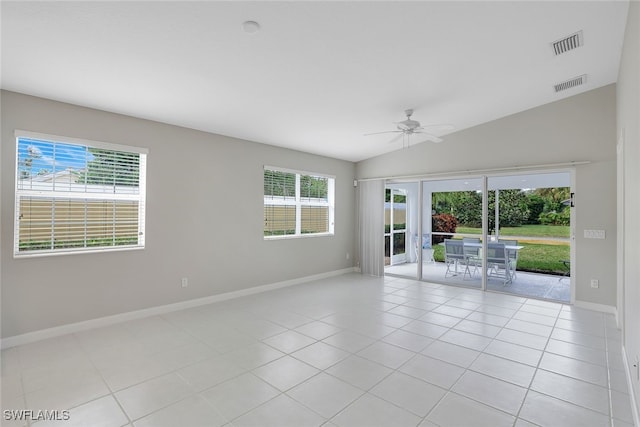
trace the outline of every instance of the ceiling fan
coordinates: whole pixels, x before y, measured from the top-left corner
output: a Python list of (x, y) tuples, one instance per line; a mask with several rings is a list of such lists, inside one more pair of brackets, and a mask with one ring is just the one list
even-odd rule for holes
[(423, 142), (428, 141), (438, 143), (442, 142), (444, 140), (433, 134), (424, 130), (427, 128), (442, 131), (454, 130), (454, 126), (446, 124), (421, 125), (420, 122), (410, 119), (413, 114), (413, 109), (408, 109), (404, 111), (407, 119), (400, 122), (394, 122), (397, 126), (397, 130), (386, 131), (382, 132), (370, 133), (363, 135), (366, 136), (389, 133), (395, 133), (400, 134), (388, 142), (392, 143), (401, 138), (403, 139), (403, 147), (405, 144), (405, 138), (408, 147), (410, 135), (418, 134), (422, 135)]

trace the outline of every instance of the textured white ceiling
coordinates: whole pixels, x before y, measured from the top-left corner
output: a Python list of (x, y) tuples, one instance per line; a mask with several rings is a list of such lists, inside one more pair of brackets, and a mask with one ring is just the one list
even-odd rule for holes
[[(2, 88), (100, 109), (357, 162), (402, 147), (402, 140), (390, 145), (393, 134), (367, 136), (362, 134), (395, 129), (393, 122), (404, 120), (404, 109), (415, 108), (414, 119), (425, 123), (449, 123), (459, 130), (616, 82), (628, 5), (627, 1), (528, 1), (298, 2), (165, 2), (82, 2), (2, 2)], [(584, 46), (556, 58), (549, 43), (580, 30), (584, 30)], [(586, 73), (586, 85), (555, 94), (552, 85)], [(242, 31), (241, 24), (248, 19), (259, 22), (262, 30), (252, 36)]]

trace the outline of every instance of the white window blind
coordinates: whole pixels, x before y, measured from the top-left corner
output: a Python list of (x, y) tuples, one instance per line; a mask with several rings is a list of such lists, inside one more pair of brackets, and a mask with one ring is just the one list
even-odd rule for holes
[(14, 257), (58, 254), (80, 252), (145, 248), (146, 149), (30, 133), (19, 130), (16, 134), (17, 145), (16, 156), (16, 191), (14, 243)]
[(334, 233), (334, 189), (335, 181), (333, 177), (310, 173), (293, 171), (269, 167), (264, 167), (264, 238), (275, 238), (285, 236), (326, 235)]

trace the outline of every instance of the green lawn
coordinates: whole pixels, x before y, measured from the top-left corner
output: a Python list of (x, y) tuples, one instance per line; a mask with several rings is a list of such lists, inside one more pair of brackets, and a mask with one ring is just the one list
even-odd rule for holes
[[(555, 245), (522, 243), (523, 248), (519, 251), (517, 267), (517, 271), (525, 271), (560, 275), (566, 273), (566, 268), (561, 261), (570, 259), (570, 248), (568, 244), (553, 244)], [(434, 260), (444, 262), (444, 245), (434, 245)]]
[(569, 245), (555, 245), (531, 244), (523, 243), (524, 248), (519, 251), (517, 270), (536, 272), (563, 274), (566, 272), (566, 268), (561, 260), (570, 260), (570, 249)]
[[(500, 234), (506, 236), (517, 236), (540, 237), (547, 237), (568, 238), (570, 235), (570, 226), (542, 225), (533, 224), (531, 225), (525, 225), (518, 227), (500, 227)], [(478, 228), (466, 227), (459, 226), (455, 229), (457, 233), (468, 234), (482, 234), (482, 229)]]

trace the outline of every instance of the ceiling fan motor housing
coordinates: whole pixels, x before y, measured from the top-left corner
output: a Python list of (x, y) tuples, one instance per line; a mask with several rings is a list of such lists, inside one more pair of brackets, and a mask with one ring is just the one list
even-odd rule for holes
[(411, 131), (415, 130), (420, 127), (420, 122), (414, 120), (408, 119), (401, 122), (398, 122), (397, 125), (398, 129), (404, 131)]
[[(442, 139), (434, 135), (424, 131), (425, 130), (418, 121), (410, 119), (413, 113), (413, 109), (405, 109), (406, 120), (399, 122), (395, 122), (398, 130), (379, 132), (368, 134), (364, 136), (377, 134), (396, 133), (402, 134), (392, 140), (393, 143), (401, 136), (403, 137), (418, 134), (424, 135), (425, 140), (438, 143), (443, 141)], [(433, 124), (428, 126), (434, 126)]]

